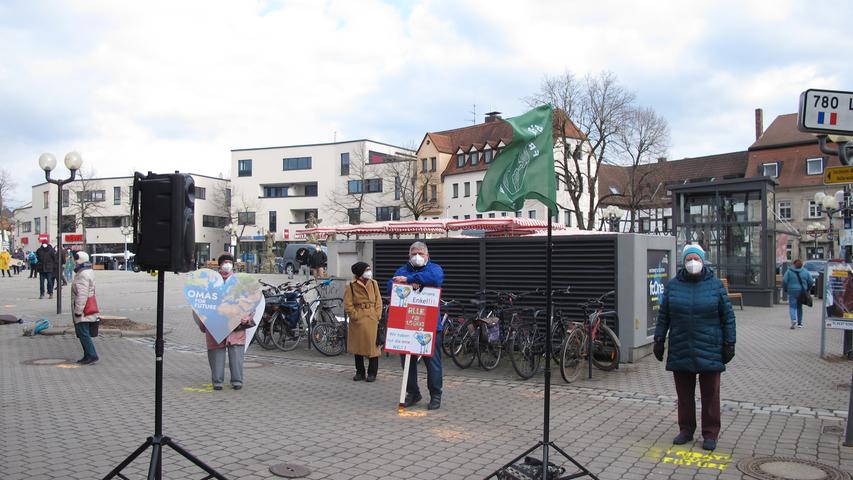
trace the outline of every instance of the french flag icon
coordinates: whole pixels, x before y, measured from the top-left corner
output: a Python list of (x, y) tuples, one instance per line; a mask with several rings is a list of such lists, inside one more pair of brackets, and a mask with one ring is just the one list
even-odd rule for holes
[[(828, 125), (836, 125), (837, 121), (837, 112), (829, 112), (829, 118)], [(826, 123), (826, 112), (820, 111), (818, 114), (817, 123), (822, 125)]]

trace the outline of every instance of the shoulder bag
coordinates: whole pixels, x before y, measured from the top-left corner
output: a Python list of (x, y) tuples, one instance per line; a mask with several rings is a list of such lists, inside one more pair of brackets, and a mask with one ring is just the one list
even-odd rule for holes
[(804, 284), (800, 276), (799, 272), (795, 273), (801, 286), (801, 290), (798, 296), (797, 301), (802, 304), (812, 308), (813, 305), (813, 301), (811, 296), (808, 290)]
[(94, 315), (100, 312), (96, 299), (95, 292), (93, 286), (93, 294), (87, 298), (86, 303), (83, 309), (83, 316), (89, 316)]

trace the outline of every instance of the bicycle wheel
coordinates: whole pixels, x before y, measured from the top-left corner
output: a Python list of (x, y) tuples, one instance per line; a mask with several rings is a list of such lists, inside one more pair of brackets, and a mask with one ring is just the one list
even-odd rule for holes
[(618, 366), (621, 350), (621, 345), (619, 340), (615, 333), (606, 325), (602, 322), (596, 336), (592, 344), (592, 349), (593, 353), (591, 357), (593, 365), (602, 370), (609, 371), (616, 369)]
[(443, 322), (443, 327), (442, 331), (443, 333), (441, 347), (443, 354), (447, 357), (452, 357), (452, 349), (453, 339), (461, 324), (459, 322), (455, 322), (449, 315), (447, 321)]
[(489, 338), (489, 329), (484, 322), (478, 330), (479, 334), (476, 343), (477, 359), (481, 368), (488, 371), (496, 368), (500, 361), (503, 349), (503, 345), (499, 336), (493, 340)]
[(540, 362), (541, 356), (536, 350), (535, 345), (535, 327), (531, 325), (524, 325), (512, 329), (509, 334), (509, 342), (507, 348), (512, 366), (518, 375), (523, 379), (528, 379), (534, 376), (538, 370)]
[(290, 328), (286, 318), (280, 312), (276, 312), (270, 322), (270, 337), (275, 347), (283, 351), (290, 351), (296, 348), (301, 339), (302, 331), (300, 328)]
[(268, 350), (276, 348), (271, 336), (271, 318), (264, 320), (262, 320), (252, 340), (252, 342), (260, 345), (263, 349)]
[(473, 324), (473, 320), (466, 320), (457, 330), (453, 337), (451, 345), (451, 357), (454, 363), (461, 369), (465, 369), (471, 366), (476, 356), (476, 346), (475, 341), (476, 337), (475, 333), (476, 329)]
[(562, 356), (560, 364), (560, 373), (565, 382), (570, 383), (576, 380), (580, 376), (582, 360), (584, 335), (580, 330), (573, 330), (567, 337), (562, 348)]
[(320, 310), (320, 320), (314, 325), (311, 338), (314, 346), (321, 354), (328, 356), (337, 356), (344, 352), (346, 348), (346, 324), (342, 322), (338, 322), (332, 313), (327, 310)]

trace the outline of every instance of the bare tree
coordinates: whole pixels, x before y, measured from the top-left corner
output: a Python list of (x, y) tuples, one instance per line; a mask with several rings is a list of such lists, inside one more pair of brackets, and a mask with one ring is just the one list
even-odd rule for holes
[(384, 177), (395, 181), (395, 199), (399, 201), (402, 208), (406, 210), (415, 220), (419, 220), (425, 213), (435, 208), (437, 204), (437, 199), (433, 197), (432, 187), (437, 188), (439, 181), (438, 172), (426, 171), (418, 171), (418, 165), (415, 157), (405, 156), (399, 156), (393, 160), (385, 163)]
[[(93, 219), (99, 215), (105, 208), (106, 194), (94, 180), (96, 176), (94, 169), (81, 169), (76, 180), (67, 186), (68, 198), (67, 209), (62, 221), (63, 225), (58, 226), (58, 230), (62, 231), (65, 226), (75, 229), (81, 226), (83, 243), (83, 248), (86, 248), (86, 234), (87, 228)], [(67, 216), (74, 217), (70, 223), (64, 222)]]
[[(607, 161), (612, 149), (611, 144), (622, 129), (634, 100), (634, 94), (618, 84), (616, 76), (609, 72), (602, 72), (595, 76), (589, 75), (580, 83), (570, 71), (558, 76), (543, 78), (539, 93), (525, 99), (529, 105), (534, 106), (549, 103), (556, 109), (554, 117), (555, 147), (563, 154), (556, 161), (556, 176), (569, 187), (569, 195), (576, 218), (578, 229), (594, 229), (596, 213), (600, 203), (608, 197), (598, 198), (598, 171), (601, 164)], [(584, 211), (583, 198), (588, 194), (589, 200), (588, 209)], [(576, 128), (579, 139), (568, 137)]]
[[(350, 224), (364, 223), (366, 208), (372, 205), (368, 191), (368, 181), (374, 178), (376, 172), (373, 172), (363, 150), (350, 151), (348, 170), (346, 192), (334, 190), (327, 192), (326, 201), (326, 207), (335, 214), (345, 219)], [(353, 210), (358, 214), (352, 215)]]
[(12, 176), (11, 172), (5, 169), (0, 169), (0, 244), (7, 242), (8, 238), (7, 232), (12, 231), (12, 213), (8, 206), (11, 199), (12, 192), (17, 185)]
[(222, 227), (230, 225), (239, 228), (238, 236), (235, 248), (234, 256), (239, 260), (239, 242), (243, 235), (247, 226), (252, 225), (256, 225), (256, 220), (251, 219), (249, 213), (257, 214), (257, 203), (251, 200), (243, 192), (237, 193), (236, 198), (232, 189), (228, 187), (226, 182), (218, 182), (212, 193), (211, 200), (221, 217), (225, 218), (226, 222)]
[(627, 165), (627, 178), (624, 186), (620, 193), (624, 198), (630, 217), (630, 232), (634, 232), (638, 212), (644, 205), (648, 205), (653, 201), (660, 189), (659, 169), (650, 164), (654, 159), (666, 153), (670, 137), (670, 131), (667, 121), (650, 107), (634, 107), (629, 110), (622, 128), (618, 131), (616, 143), (622, 151), (624, 160)]

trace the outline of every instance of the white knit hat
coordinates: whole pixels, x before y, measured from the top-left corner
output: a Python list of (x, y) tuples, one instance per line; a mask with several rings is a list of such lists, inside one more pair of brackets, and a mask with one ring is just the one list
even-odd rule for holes
[(75, 253), (75, 262), (78, 264), (82, 264), (88, 262), (89, 262), (90, 258), (88, 254), (84, 251), (79, 251)]

